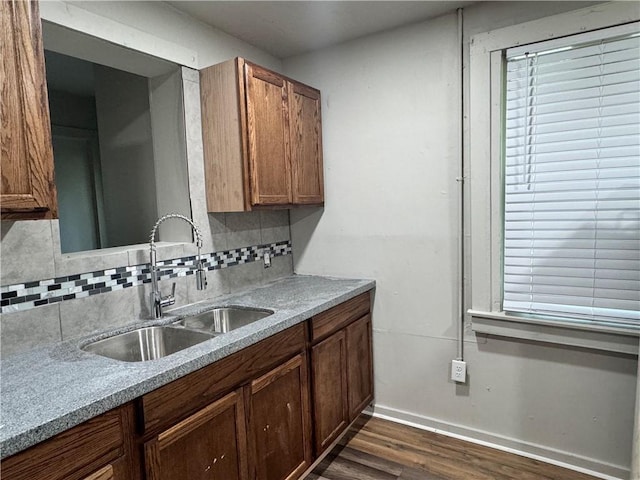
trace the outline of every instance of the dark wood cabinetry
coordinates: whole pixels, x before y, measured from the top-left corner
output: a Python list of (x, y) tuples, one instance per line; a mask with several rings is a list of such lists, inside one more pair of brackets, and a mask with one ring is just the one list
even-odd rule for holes
[(292, 204), (297, 205), (321, 205), (324, 201), (324, 191), (321, 120), (320, 91), (296, 82), (288, 82), (288, 91), (290, 132), (291, 168), (291, 178)]
[(87, 421), (48, 440), (10, 457), (2, 461), (2, 480), (31, 480), (36, 478), (40, 480), (134, 480), (140, 478), (133, 466), (135, 462), (134, 435), (134, 406), (130, 403)]
[(308, 372), (306, 357), (306, 325), (303, 322), (145, 395), (140, 400), (144, 417), (145, 441), (145, 468), (148, 480), (161, 480), (177, 478), (240, 480), (280, 480), (296, 478), (311, 465), (311, 453)]
[(312, 463), (310, 436), (309, 396), (308, 391), (306, 354), (301, 354), (252, 382), (246, 389), (248, 408), (248, 428), (250, 443), (251, 480), (292, 480), (298, 478)]
[(312, 358), (311, 362), (313, 411), (316, 456), (326, 450), (333, 442), (373, 399), (373, 384), (372, 339), (369, 293), (365, 293), (331, 309), (313, 318), (311, 322), (312, 337), (316, 343), (312, 348)]
[(198, 370), (144, 395), (140, 400), (143, 412), (145, 433), (155, 433), (162, 429), (166, 429), (210, 404), (228, 392), (236, 389), (286, 361), (304, 350), (306, 341), (305, 324), (298, 324), (224, 358), (219, 361)]
[(349, 421), (353, 421), (373, 399), (373, 369), (371, 316), (366, 315), (353, 323), (346, 328), (347, 360), (348, 400)]
[(315, 416), (315, 444), (316, 452), (322, 452), (331, 444), (348, 425), (347, 396), (347, 373), (345, 368), (346, 362), (346, 336), (343, 330), (312, 347), (312, 379)]
[(200, 76), (206, 187), (208, 210), (212, 212), (245, 211), (257, 207), (285, 207), (295, 205), (321, 205), (324, 200), (323, 180), (320, 91), (242, 59), (238, 58), (202, 70)]
[(287, 101), (287, 82), (281, 77), (263, 68), (247, 63), (245, 67), (248, 149), (249, 157), (251, 205), (286, 205), (292, 203), (291, 186), (291, 167), (288, 106)]
[(2, 219), (32, 219), (57, 217), (57, 206), (51, 133), (47, 95), (42, 31), (37, 2), (18, 0), (3, 0), (0, 4), (0, 79), (0, 106), (2, 113), (2, 123), (0, 131), (1, 182), (0, 191), (0, 210)]
[(182, 478), (193, 480), (223, 479), (228, 480), (247, 480), (247, 462), (244, 408), (242, 390), (231, 393), (170, 428), (162, 432), (144, 444), (146, 480), (170, 480)]

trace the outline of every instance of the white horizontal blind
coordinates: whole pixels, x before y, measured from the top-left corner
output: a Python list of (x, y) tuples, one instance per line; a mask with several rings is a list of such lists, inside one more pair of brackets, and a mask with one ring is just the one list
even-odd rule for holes
[(601, 31), (599, 40), (570, 37), (562, 47), (555, 41), (507, 51), (505, 158), (504, 295), (504, 311), (606, 321), (640, 326), (640, 39), (637, 23), (632, 34)]

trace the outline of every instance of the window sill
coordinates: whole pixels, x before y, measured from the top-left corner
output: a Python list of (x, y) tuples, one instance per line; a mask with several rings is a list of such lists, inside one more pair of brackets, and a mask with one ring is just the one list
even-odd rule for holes
[(576, 324), (571, 322), (552, 321), (517, 317), (500, 312), (486, 312), (474, 310), (467, 310), (472, 319), (472, 330), (477, 333), (493, 335), (549, 343), (622, 353), (637, 356), (639, 352), (639, 344), (640, 330), (631, 328)]

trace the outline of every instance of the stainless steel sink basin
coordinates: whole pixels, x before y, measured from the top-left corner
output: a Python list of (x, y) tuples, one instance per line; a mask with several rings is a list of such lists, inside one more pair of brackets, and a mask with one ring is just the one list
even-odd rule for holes
[(215, 336), (209, 333), (166, 326), (157, 326), (141, 328), (91, 343), (81, 348), (85, 351), (113, 359), (129, 362), (136, 362), (152, 360), (164, 357), (205, 341)]
[(196, 315), (188, 316), (175, 323), (184, 326), (185, 328), (208, 332), (215, 334), (219, 334), (228, 332), (247, 325), (273, 314), (273, 311), (269, 310), (235, 306), (233, 307), (220, 307), (212, 309)]

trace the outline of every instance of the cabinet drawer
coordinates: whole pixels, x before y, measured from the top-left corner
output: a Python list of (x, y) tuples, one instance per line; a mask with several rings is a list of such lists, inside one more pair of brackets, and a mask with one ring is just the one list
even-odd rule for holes
[(314, 343), (326, 337), (332, 333), (346, 326), (355, 320), (369, 313), (370, 309), (370, 293), (366, 292), (354, 298), (313, 317), (311, 325), (311, 336)]
[(229, 356), (145, 395), (141, 399), (144, 418), (144, 428), (146, 433), (164, 426), (168, 426), (189, 415), (245, 382), (263, 373), (274, 366), (286, 360), (305, 348), (306, 337), (305, 335), (306, 323), (301, 323), (235, 353)]
[(46, 441), (8, 458), (2, 461), (2, 478), (8, 480), (32, 479), (36, 478), (40, 480), (75, 479), (85, 478), (102, 466), (116, 459), (124, 454), (124, 447), (125, 423), (124, 417), (126, 409), (130, 408), (131, 404), (115, 409), (81, 424)]

